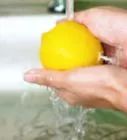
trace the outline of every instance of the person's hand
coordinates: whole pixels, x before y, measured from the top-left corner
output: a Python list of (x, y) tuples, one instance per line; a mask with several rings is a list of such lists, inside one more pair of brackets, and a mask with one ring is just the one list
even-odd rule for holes
[[(121, 66), (127, 68), (127, 37), (126, 39), (127, 33), (127, 25), (126, 27), (127, 21), (127, 10), (111, 7), (97, 7), (99, 8), (94, 8), (81, 12), (75, 14), (75, 20), (80, 23), (86, 25), (97, 38), (99, 38), (104, 45), (106, 55), (111, 56), (115, 56), (117, 55), (117, 60)], [(116, 53), (118, 49), (119, 53)], [(115, 52), (116, 54), (114, 54)]]
[[(112, 108), (124, 111), (127, 111), (127, 70), (116, 66), (106, 65), (101, 66), (97, 66), (85, 68), (81, 68), (69, 71), (59, 72), (61, 71), (54, 71), (42, 69), (34, 69), (29, 71), (25, 73), (24, 80), (41, 85), (45, 85), (57, 89), (57, 95), (69, 103), (73, 105), (82, 105), (86, 107), (108, 108)], [(106, 54), (111, 56), (115, 54), (115, 49), (120, 47), (123, 51), (119, 58), (120, 65), (123, 67), (127, 67), (127, 38), (126, 40), (127, 32), (126, 27), (127, 21), (127, 11), (115, 8), (98, 7), (100, 8), (95, 8), (82, 12), (76, 13), (75, 18), (76, 21), (87, 26), (97, 38), (98, 38), (106, 45), (105, 49)]]
[(25, 75), (25, 80), (29, 82), (34, 83), (41, 85), (44, 85), (57, 89), (57, 95), (68, 102), (69, 103), (73, 105), (83, 105), (84, 107), (88, 107), (109, 108), (115, 108), (120, 110), (127, 111), (127, 71), (124, 69), (114, 66), (95, 66), (97, 67), (84, 68), (76, 69), (72, 71), (67, 71), (63, 72), (53, 71), (41, 69), (35, 69), (28, 71)]

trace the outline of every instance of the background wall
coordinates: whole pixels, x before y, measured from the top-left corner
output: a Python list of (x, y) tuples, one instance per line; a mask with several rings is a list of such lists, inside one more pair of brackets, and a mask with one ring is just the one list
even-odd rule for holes
[(77, 0), (75, 1), (76, 5), (75, 3), (75, 8), (76, 10), (80, 10), (89, 8), (97, 6), (103, 6), (105, 5), (110, 6), (108, 5), (112, 6), (115, 6), (123, 8), (127, 8), (127, 0)]

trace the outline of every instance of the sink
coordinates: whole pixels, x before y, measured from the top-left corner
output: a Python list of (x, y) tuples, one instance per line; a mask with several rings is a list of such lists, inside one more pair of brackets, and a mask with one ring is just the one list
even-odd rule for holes
[[(65, 121), (64, 117), (64, 111), (62, 112), (63, 116), (62, 120), (58, 119), (56, 114), (52, 105), (49, 99), (50, 93), (46, 87), (28, 84), (23, 81), (23, 73), (29, 69), (41, 67), (38, 56), (38, 51), (40, 46), (41, 34), (56, 24), (56, 20), (58, 20), (64, 17), (63, 15), (51, 15), (47, 14), (45, 15), (23, 16), (1, 16), (0, 19), (0, 140), (66, 140), (71, 140), (75, 134), (72, 120)], [(87, 126), (86, 134), (83, 139), (90, 140), (95, 140), (99, 139), (103, 140), (116, 140), (116, 138), (120, 140), (127, 139), (127, 134), (126, 136), (127, 128), (126, 129), (127, 122), (126, 115), (122, 113), (109, 110), (96, 110), (88, 115), (88, 121), (84, 123), (86, 129)], [(75, 116), (75, 108), (71, 113)], [(83, 140), (78, 138), (77, 140)]]
[[(27, 70), (34, 67), (41, 67), (39, 61), (38, 53), (40, 45), (41, 37), (41, 33), (45, 32), (55, 25), (56, 21), (63, 17), (59, 16), (55, 15), (56, 16), (51, 15), (51, 16), (44, 15), (42, 16), (20, 16), (0, 17), (0, 62), (1, 66), (0, 71), (0, 91), (4, 91), (17, 90), (24, 88), (22, 82), (23, 84), (23, 73)], [(8, 86), (8, 88), (5, 87)]]

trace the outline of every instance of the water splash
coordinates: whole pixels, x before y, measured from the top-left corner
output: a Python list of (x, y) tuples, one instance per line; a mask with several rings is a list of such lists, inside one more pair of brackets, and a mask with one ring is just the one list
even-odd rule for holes
[(73, 107), (68, 104), (62, 100), (58, 97), (57, 97), (54, 89), (48, 88), (47, 88), (51, 93), (50, 99), (52, 103), (54, 111), (55, 111), (57, 118), (58, 121), (57, 121), (56, 125), (60, 125), (60, 124), (62, 125), (68, 123), (68, 124), (71, 123), (73, 124), (74, 131), (73, 129), (73, 135), (68, 136), (68, 139), (66, 140), (83, 140), (85, 135), (85, 129), (86, 129), (84, 125), (86, 123), (87, 119), (87, 114), (89, 111), (93, 111), (93, 109), (84, 109), (84, 108), (80, 106), (81, 107)]

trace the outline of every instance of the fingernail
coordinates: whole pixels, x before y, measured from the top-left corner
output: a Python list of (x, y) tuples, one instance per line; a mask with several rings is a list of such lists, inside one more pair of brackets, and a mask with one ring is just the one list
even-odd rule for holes
[(33, 69), (27, 72), (30, 74), (35, 74), (36, 72), (36, 70), (33, 70)]
[(35, 82), (36, 78), (36, 76), (34, 75), (29, 74), (25, 74), (24, 76), (24, 80), (31, 83)]

